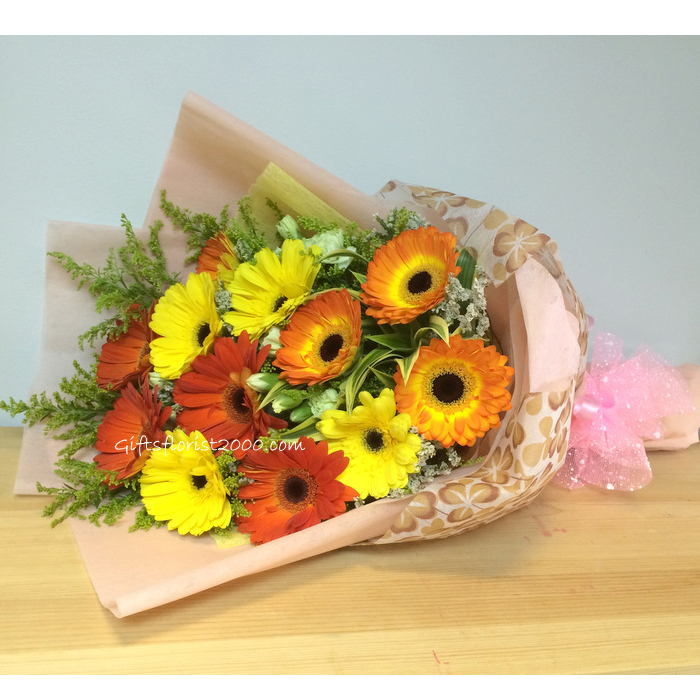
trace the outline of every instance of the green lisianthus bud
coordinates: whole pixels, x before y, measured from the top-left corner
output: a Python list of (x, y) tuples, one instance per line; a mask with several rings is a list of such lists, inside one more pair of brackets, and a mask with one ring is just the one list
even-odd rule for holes
[(247, 381), (248, 386), (257, 392), (264, 393), (270, 390), (279, 380), (279, 374), (261, 372), (263, 373), (257, 373), (250, 376)]
[(291, 421), (295, 423), (300, 423), (308, 419), (313, 415), (310, 407), (307, 402), (303, 404), (291, 412), (290, 417)]
[(300, 405), (306, 398), (306, 391), (291, 389), (280, 392), (272, 401), (272, 408), (277, 413), (284, 411), (293, 409)]
[(287, 215), (277, 224), (277, 231), (283, 239), (297, 239), (301, 238), (301, 233), (295, 220), (291, 216)]
[[(342, 230), (338, 229), (333, 231), (324, 231), (304, 240), (305, 247), (317, 246), (320, 250), (320, 255), (324, 256), (338, 250), (345, 249), (344, 236)], [(351, 261), (351, 258), (347, 256), (334, 256), (323, 261), (323, 264), (335, 265), (342, 269), (347, 268)], [(351, 246), (346, 249), (355, 252), (355, 248)]]
[(339, 392), (334, 389), (327, 389), (319, 394), (310, 396), (308, 403), (311, 413), (315, 417), (320, 417), (324, 411), (329, 410), (336, 409), (338, 405)]
[(157, 388), (167, 390), (171, 390), (174, 386), (174, 382), (170, 380), (164, 379), (157, 371), (150, 372), (148, 377), (150, 387)]
[(271, 350), (273, 353), (282, 347), (280, 340), (280, 328), (277, 326), (273, 326), (261, 341), (260, 347), (263, 347), (267, 345), (271, 345)]

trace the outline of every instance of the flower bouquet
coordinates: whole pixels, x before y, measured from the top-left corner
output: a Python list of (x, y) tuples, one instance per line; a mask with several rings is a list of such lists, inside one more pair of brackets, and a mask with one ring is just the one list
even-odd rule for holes
[[(233, 579), (350, 544), (377, 544), (450, 536), (478, 527), (532, 501), (565, 462), (575, 393), (585, 371), (587, 318), (564, 272), (554, 242), (534, 227), (487, 204), (446, 192), (391, 181), (374, 197), (367, 197), (192, 93), (185, 99), (173, 140), (142, 231), (123, 219), (121, 229), (54, 223), (50, 226), (42, 363), (37, 386), (57, 388), (5, 406), (27, 418), (16, 492), (48, 492), (54, 499), (47, 513), (59, 521), (68, 516), (101, 602), (121, 618)], [(74, 331), (84, 348), (81, 358), (67, 339)], [(60, 450), (45, 436), (48, 429), (67, 442)], [(78, 294), (66, 283), (68, 277), (89, 288)]]

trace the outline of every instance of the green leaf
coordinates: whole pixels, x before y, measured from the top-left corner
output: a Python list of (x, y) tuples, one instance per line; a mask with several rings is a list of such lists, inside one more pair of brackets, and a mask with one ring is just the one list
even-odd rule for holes
[(430, 317), (427, 327), (426, 325), (417, 330), (414, 336), (413, 341), (414, 345), (420, 342), (420, 341), (427, 333), (434, 332), (441, 339), (449, 345), (450, 333), (449, 327), (445, 320), (436, 315)]
[(275, 434), (275, 440), (294, 440), (302, 436), (306, 436), (311, 437), (316, 440), (322, 439), (324, 437), (314, 428), (320, 419), (316, 417), (312, 416), (310, 418), (288, 430), (282, 430)]
[(394, 350), (409, 350), (413, 347), (409, 338), (396, 334), (379, 334), (365, 336), (365, 340), (370, 340), (381, 346)]
[(466, 250), (466, 249), (462, 249), (457, 260), (457, 264), (461, 269), (461, 270), (457, 277), (459, 281), (465, 289), (471, 289), (475, 272), (476, 262), (472, 255)]
[(372, 366), (371, 371), (386, 387), (391, 389), (395, 388), (396, 384), (392, 376), (373, 367)]
[(433, 315), (429, 320), (429, 327), (444, 341), (449, 345), (450, 335), (449, 327), (445, 320), (437, 315)]
[(337, 249), (326, 254), (318, 258), (316, 261), (320, 263), (332, 258), (339, 257), (349, 257), (361, 260), (366, 263), (368, 262), (363, 256), (354, 251), (347, 249)]
[(398, 356), (394, 350), (387, 348), (376, 348), (368, 353), (360, 360), (351, 373), (347, 381), (345, 390), (346, 410), (350, 414), (354, 405), (355, 398), (371, 369), (386, 360)]
[(349, 270), (352, 275), (362, 284), (364, 284), (368, 281), (366, 275), (360, 273), (352, 270)]
[(402, 375), (404, 383), (407, 382), (411, 371), (417, 360), (420, 352), (421, 347), (418, 347), (410, 356), (397, 360), (397, 364)]

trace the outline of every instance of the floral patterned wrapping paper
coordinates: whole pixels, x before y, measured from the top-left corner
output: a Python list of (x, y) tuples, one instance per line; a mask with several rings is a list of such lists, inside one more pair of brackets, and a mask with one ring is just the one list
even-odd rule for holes
[[(504, 415), (500, 426), (463, 454), (465, 460), (483, 456), (482, 460), (435, 479), (423, 492), (403, 499), (383, 499), (303, 531), (257, 547), (247, 545), (221, 550), (210, 537), (184, 538), (161, 529), (129, 534), (127, 522), (101, 529), (81, 520), (70, 523), (100, 601), (118, 617), (134, 614), (243, 576), (352, 544), (381, 544), (453, 536), (486, 524), (532, 501), (565, 460), (574, 395), (585, 370), (587, 322), (583, 307), (561, 266), (555, 243), (536, 228), (485, 203), (447, 192), (390, 181), (375, 197), (365, 195), (191, 92), (185, 99), (169, 151), (146, 218), (146, 226), (160, 218), (160, 190), (181, 206), (214, 214), (244, 196), (268, 163), (272, 162), (349, 219), (370, 228), (376, 212), (383, 216), (393, 207), (404, 206), (415, 210), (434, 225), (454, 232), (491, 278), (487, 299), (493, 330), (515, 371), (511, 410)], [(74, 284), (56, 276), (55, 266), (48, 265), (44, 319), (62, 318), (61, 328), (49, 329), (42, 342), (42, 383), (52, 385), (44, 363), (50, 363), (52, 334), (79, 334), (90, 321), (70, 310), (70, 296), (55, 293)], [(28, 430), (20, 460), (17, 492), (24, 493), (47, 469), (46, 458), (56, 450), (40, 446), (53, 441)], [(119, 230), (67, 224), (58, 227), (64, 239), (105, 254)], [(184, 235), (173, 233), (166, 222), (162, 235), (169, 246)], [(53, 250), (61, 245), (61, 238), (53, 237)], [(183, 258), (173, 251), (173, 261)]]
[(464, 475), (454, 471), (442, 482), (433, 484), (412, 498), (388, 531), (374, 542), (381, 543), (447, 537), (479, 527), (531, 502), (564, 462), (575, 391), (585, 372), (587, 345), (587, 318), (579, 298), (564, 273), (555, 242), (524, 220), (513, 218), (491, 205), (447, 192), (390, 181), (379, 194), (397, 204), (427, 206), (435, 210), (458, 239), (459, 245), (469, 250), (492, 281), (493, 287), (487, 296), (492, 323), (502, 347), (517, 371), (511, 410), (506, 414), (498, 431), (483, 438), (466, 457), (483, 456), (483, 460)]

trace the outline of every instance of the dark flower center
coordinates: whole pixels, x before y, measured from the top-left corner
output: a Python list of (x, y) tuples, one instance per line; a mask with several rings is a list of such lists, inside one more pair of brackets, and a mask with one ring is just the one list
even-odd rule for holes
[(203, 475), (192, 475), (191, 477), (194, 487), (199, 490), (205, 487), (207, 483), (207, 477)]
[(336, 333), (331, 335), (330, 335), (324, 340), (319, 349), (320, 358), (325, 362), (330, 362), (336, 359), (340, 351), (344, 345), (344, 340), (342, 335)]
[(465, 392), (465, 384), (463, 379), (458, 374), (447, 372), (433, 379), (432, 386), (432, 392), (436, 399), (442, 403), (447, 404), (451, 404), (460, 400), (463, 396)]
[(377, 429), (370, 429), (364, 433), (364, 441), (367, 448), (373, 452), (380, 452), (384, 447), (384, 437), (381, 431)]
[(309, 488), (307, 481), (296, 475), (292, 475), (285, 480), (283, 490), (285, 498), (287, 501), (293, 504), (297, 504), (305, 500), (308, 496)]
[(318, 490), (318, 485), (313, 475), (304, 468), (291, 468), (280, 472), (275, 483), (274, 492), (279, 508), (291, 513), (298, 513), (310, 506), (314, 506)]
[(223, 402), (229, 418), (235, 422), (248, 422), (249, 418), (248, 415), (251, 410), (245, 401), (246, 396), (245, 389), (237, 384), (230, 384), (223, 393)]
[(277, 312), (284, 304), (289, 299), (285, 296), (281, 296), (276, 299), (276, 300), (273, 306), (273, 312)]
[(210, 333), (210, 325), (207, 323), (203, 323), (200, 327), (197, 334), (197, 341), (200, 347), (203, 347), (204, 342)]
[(408, 291), (412, 294), (421, 294), (426, 292), (432, 287), (432, 277), (428, 271), (422, 271), (413, 275), (409, 280), (407, 285)]
[(150, 344), (147, 340), (140, 349), (137, 364), (138, 367), (141, 367), (142, 363), (145, 365), (151, 364), (145, 360), (149, 357), (150, 349)]

